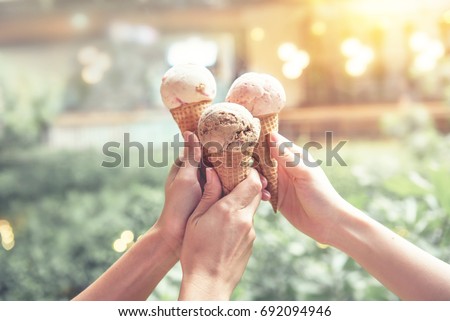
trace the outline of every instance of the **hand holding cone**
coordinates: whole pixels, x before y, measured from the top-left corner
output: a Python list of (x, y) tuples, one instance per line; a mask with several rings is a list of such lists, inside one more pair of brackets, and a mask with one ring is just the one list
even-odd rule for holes
[[(267, 189), (271, 195), (270, 201), (276, 213), (278, 205), (278, 185), (277, 164), (270, 154), (270, 133), (278, 132), (278, 114), (286, 103), (286, 95), (283, 87), (277, 79), (269, 75), (251, 72), (244, 74), (235, 80), (228, 93), (226, 99), (227, 103), (223, 103), (210, 106), (216, 94), (216, 84), (213, 76), (209, 70), (201, 66), (190, 64), (184, 64), (175, 66), (168, 70), (162, 79), (161, 90), (161, 98), (180, 128), (181, 132), (190, 131), (197, 133), (203, 145), (204, 154), (203, 159), (208, 164), (212, 164), (216, 169), (222, 181), (224, 193), (228, 193), (241, 181), (246, 177), (254, 157), (257, 162), (257, 167), (260, 172), (268, 181)], [(256, 125), (255, 118), (260, 119)], [(242, 112), (243, 108), (247, 113)]]

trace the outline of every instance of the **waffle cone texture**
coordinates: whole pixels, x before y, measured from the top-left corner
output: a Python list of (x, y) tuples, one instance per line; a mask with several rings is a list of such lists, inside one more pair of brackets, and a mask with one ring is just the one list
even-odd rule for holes
[(216, 171), (222, 183), (224, 196), (228, 194), (241, 182), (248, 176), (253, 161), (252, 154), (255, 148), (248, 148), (244, 154), (241, 150), (231, 151), (226, 151), (219, 153), (212, 154), (207, 157), (209, 162)]
[(180, 130), (182, 134), (186, 131), (190, 131), (196, 133), (197, 133), (198, 123), (202, 113), (207, 107), (211, 105), (212, 101), (204, 101), (202, 102), (190, 104), (175, 108), (171, 109), (170, 111)]
[(270, 150), (271, 146), (270, 141), (270, 133), (278, 132), (278, 114), (265, 115), (267, 116), (258, 117), (260, 121), (261, 129), (259, 142), (255, 150), (256, 158), (258, 162), (258, 171), (266, 178), (268, 183), (267, 188), (271, 195), (270, 202), (274, 211), (277, 212), (278, 206), (278, 182), (277, 161), (271, 157)]

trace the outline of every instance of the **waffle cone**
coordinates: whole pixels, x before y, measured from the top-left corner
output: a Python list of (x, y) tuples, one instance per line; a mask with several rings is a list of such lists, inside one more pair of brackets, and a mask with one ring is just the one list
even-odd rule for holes
[(202, 102), (190, 104), (175, 108), (170, 110), (171, 113), (174, 119), (177, 123), (180, 130), (182, 134), (186, 131), (190, 131), (196, 133), (197, 133), (198, 122), (202, 113), (204, 109), (211, 105), (211, 101), (202, 101)]
[(257, 118), (259, 118), (261, 126), (261, 130), (259, 142), (256, 149), (256, 158), (258, 162), (258, 169), (262, 175), (268, 180), (267, 190), (270, 192), (271, 196), (270, 202), (273, 208), (274, 212), (277, 212), (278, 204), (278, 182), (277, 161), (271, 157), (270, 152), (271, 145), (269, 133), (278, 132), (278, 114), (272, 114)]
[(227, 151), (215, 154), (211, 154), (208, 158), (209, 162), (215, 169), (222, 183), (224, 196), (228, 194), (242, 181), (248, 176), (253, 161), (252, 154), (254, 149), (252, 146), (244, 153), (240, 151)]

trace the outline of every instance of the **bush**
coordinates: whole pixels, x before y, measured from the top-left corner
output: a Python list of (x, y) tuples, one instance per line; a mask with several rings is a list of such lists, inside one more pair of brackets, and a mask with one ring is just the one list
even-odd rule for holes
[(131, 230), (137, 235), (143, 233), (157, 218), (162, 207), (163, 195), (162, 189), (165, 173), (152, 169), (107, 169), (100, 167), (100, 158), (90, 153), (49, 153), (48, 151), (36, 150), (1, 157), (0, 165), (0, 200), (2, 216), (9, 220), (14, 229), (15, 239), (15, 247), (9, 251), (0, 250), (0, 299), (17, 300), (63, 300), (72, 298), (96, 278), (120, 256), (113, 251), (111, 246), (124, 230)]
[[(40, 148), (0, 153), (0, 218), (6, 218), (14, 228), (15, 245), (9, 252), (0, 248), (0, 300), (66, 300), (72, 298), (104, 272), (121, 255), (112, 249), (112, 244), (124, 230), (132, 230), (136, 238), (150, 227), (159, 215), (163, 205), (163, 186), (167, 170), (148, 168), (124, 168), (108, 169), (100, 167), (101, 159), (94, 152), (53, 152)], [(443, 260), (450, 261), (450, 193), (447, 187), (450, 177), (450, 168), (447, 157), (450, 151), (450, 138), (435, 136), (433, 142), (440, 152), (432, 154), (418, 154), (400, 142), (379, 143), (351, 142), (343, 151), (348, 167), (334, 166), (325, 168), (330, 180), (343, 197), (398, 233)], [(279, 214), (272, 214), (269, 204), (261, 204), (255, 219), (257, 237), (252, 258), (241, 282), (232, 297), (239, 300), (396, 300), (394, 296), (346, 255), (332, 248), (315, 242), (297, 231)], [(149, 299), (155, 300), (173, 300), (177, 298), (181, 272), (178, 264), (160, 284)]]

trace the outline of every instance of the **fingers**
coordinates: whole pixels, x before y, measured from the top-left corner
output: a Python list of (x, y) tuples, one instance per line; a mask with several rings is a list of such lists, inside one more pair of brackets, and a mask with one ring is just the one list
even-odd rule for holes
[(265, 190), (262, 191), (262, 195), (261, 199), (264, 201), (269, 201), (271, 199), (271, 195), (269, 191)]
[[(180, 159), (177, 159), (173, 165), (172, 165), (170, 170), (168, 174), (167, 181), (168, 184), (172, 183), (172, 182), (176, 176), (180, 168), (180, 166), (179, 164), (181, 163)], [(167, 184), (166, 186), (168, 186)]]
[(251, 218), (253, 224), (253, 218), (260, 203), (262, 199), (262, 192), (256, 194), (254, 198), (251, 200), (246, 209), (245, 213), (249, 213), (248, 214)]
[(219, 200), (222, 194), (222, 186), (219, 178), (217, 174), (213, 168), (206, 168), (205, 172), (206, 174), (206, 183), (204, 187), (204, 192), (200, 201), (195, 211), (194, 212), (196, 216), (200, 215), (204, 213), (214, 204)]
[(268, 182), (267, 180), (264, 176), (260, 174), (260, 178), (262, 186), (262, 199), (263, 201), (267, 201), (270, 200), (271, 196), (269, 191), (267, 189), (266, 191), (267, 184), (268, 186)]
[(268, 183), (267, 179), (263, 176), (264, 175), (259, 174), (261, 183), (262, 185), (262, 189), (265, 189), (267, 187)]
[(183, 152), (182, 163), (179, 170), (179, 175), (185, 177), (197, 177), (198, 173), (198, 169), (200, 164), (201, 154), (201, 150), (200, 143), (196, 135), (192, 132), (186, 131), (183, 135), (185, 142), (185, 146)]
[[(251, 168), (250, 172), (246, 179), (237, 185), (228, 195), (223, 198), (228, 203), (232, 210), (240, 210), (252, 204), (253, 207), (255, 199), (257, 199), (256, 203), (258, 204), (261, 199), (261, 195), (263, 187), (260, 177), (257, 171), (253, 168)], [(256, 211), (257, 204), (255, 208)]]
[(305, 158), (307, 159), (306, 163), (312, 162), (314, 161), (311, 156), (308, 155), (306, 151), (291, 142), (281, 135), (277, 133), (271, 133), (271, 141), (275, 142), (274, 148), (270, 148), (271, 156), (278, 161), (278, 165), (286, 170), (291, 176), (297, 177), (302, 174), (303, 171), (307, 169), (307, 167), (305, 164)]

